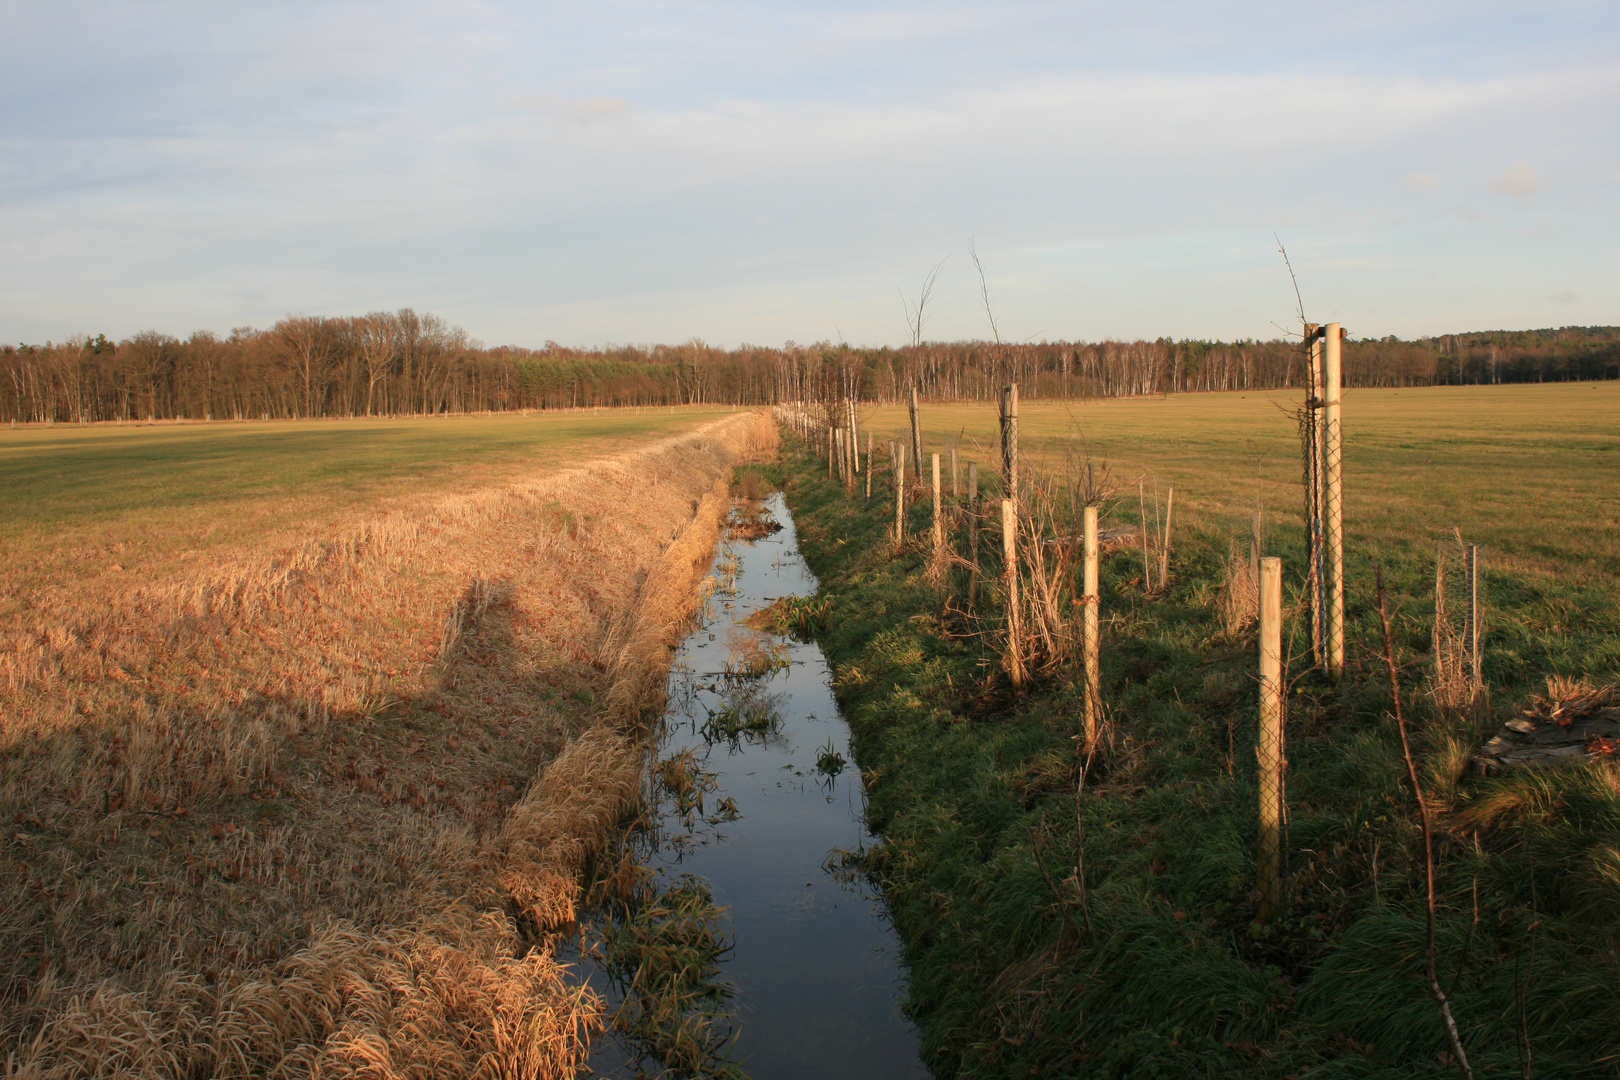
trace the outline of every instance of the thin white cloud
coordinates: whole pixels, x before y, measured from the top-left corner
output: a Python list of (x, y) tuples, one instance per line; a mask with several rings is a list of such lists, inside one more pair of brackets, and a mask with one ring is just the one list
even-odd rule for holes
[(1493, 176), (1489, 185), (1496, 190), (1522, 201), (1530, 201), (1550, 186), (1550, 181), (1545, 172), (1522, 160), (1510, 168)]
[[(1486, 64), (1440, 63), (1405, 46), (1413, 27), (1477, 25), (1467, 5), (1423, 9), (1376, 3), (1349, 28), (1387, 49), (1341, 48), (1327, 71), (1266, 45), (1275, 13), (1253, 6), (1218, 19), (1206, 9), (1159, 4), (1153, 20), (1101, 6), (888, 5), (861, 13), (709, 3), (515, 7), (440, 3), (302, 5), (234, 20), (254, 32), (208, 36), (226, 19), (195, 5), (145, 5), (171, 20), (172, 43), (115, 4), (106, 9), (120, 36), (142, 44), (140, 66), (104, 53), (111, 75), (67, 67), (48, 85), (14, 45), (1, 45), (0, 92), (32, 103), (0, 117), (0, 337), (26, 336), (37, 312), (86, 311), (69, 329), (108, 328), (99, 311), (150, 310), (140, 324), (261, 321), (282, 311), (386, 307), (385, 296), (441, 309), (485, 338), (515, 340), (537, 306), (567, 323), (544, 333), (577, 341), (629, 336), (586, 321), (625, 311), (680, 280), (679, 298), (634, 309), (638, 335), (658, 337), (651, 311), (719, 321), (669, 331), (769, 340), (748, 310), (790, 310), (804, 295), (858, 307), (856, 287), (913, 277), (969, 232), (993, 246), (1031, 304), (1030, 326), (1056, 334), (1126, 331), (1089, 320), (1134, 318), (1131, 297), (1087, 277), (1096, 258), (1121, 260), (1106, 277), (1210, 300), (1176, 306), (1177, 316), (1210, 332), (1264, 332), (1226, 322), (1238, 304), (1204, 278), (1251, 241), (1264, 261), (1277, 225), (1319, 271), (1333, 250), (1362, 246), (1382, 257), (1381, 287), (1411, 291), (1440, 251), (1474, 250), (1467, 274), (1517, 273), (1507, 233), (1487, 230), (1502, 204), (1439, 182), (1486, 145), (1509, 145), (1528, 162), (1493, 179), (1490, 189), (1529, 202), (1556, 177), (1565, 192), (1543, 247), (1588, 259), (1558, 237), (1593, 237), (1616, 218), (1617, 192), (1596, 180), (1620, 168), (1620, 73), (1588, 35), (1551, 62), (1516, 56), (1505, 33)], [(1390, 192), (1391, 176), (1444, 200), (1432, 218)], [(892, 337), (885, 315), (840, 321), (852, 340)], [(227, 281), (234, 302), (264, 310), (209, 319), (202, 297), (221, 295)], [(1177, 263), (1176, 253), (1214, 236), (1220, 256)]]

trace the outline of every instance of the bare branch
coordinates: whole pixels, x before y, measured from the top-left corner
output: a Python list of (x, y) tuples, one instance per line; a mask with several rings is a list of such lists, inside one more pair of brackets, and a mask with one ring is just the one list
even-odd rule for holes
[(969, 252), (979, 276), (981, 287), (981, 299), (996, 343), (1000, 345), (999, 331), (994, 316), (987, 288), (986, 278), (977, 252), (974, 239), (970, 237)]
[(1296, 294), (1296, 313), (1303, 328), (1306, 323), (1302, 299), (1295, 274), (1285, 248), (1279, 237), (1274, 231), (1274, 238), (1278, 244), (1278, 249), (1283, 258)]
[(901, 299), (909, 335), (912, 339), (914, 344), (918, 343), (920, 336), (919, 320), (914, 317), (912, 307), (902, 291), (897, 286), (897, 293)]
[(915, 318), (911, 317), (908, 309), (908, 323), (912, 332), (913, 346), (920, 346), (925, 322), (925, 309), (931, 297), (938, 276), (948, 257), (948, 255), (937, 262), (923, 281), (919, 293), (919, 297), (915, 310)]

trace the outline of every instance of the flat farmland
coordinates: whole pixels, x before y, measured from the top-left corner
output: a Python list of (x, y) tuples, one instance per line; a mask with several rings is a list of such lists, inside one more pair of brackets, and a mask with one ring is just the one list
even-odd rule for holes
[(482, 417), (373, 419), (27, 427), (0, 430), (0, 613), (10, 610), (19, 594), (107, 571), (204, 557), (212, 550), (301, 539), (313, 528), (339, 523), (349, 516), (398, 509), (421, 495), (455, 495), (611, 455), (695, 428), (733, 410), (702, 408), (564, 411)]
[[(1502, 386), (1346, 390), (1344, 401), (1346, 527), (1352, 548), (1357, 539), (1394, 550), (1422, 546), (1453, 528), (1488, 548), (1493, 565), (1596, 582), (1620, 573), (1620, 495), (1620, 384), (1607, 382)], [(1293, 414), (1303, 393), (1279, 391), (1080, 401), (1023, 401), (1020, 408), (1021, 456), (1027, 467), (1055, 470), (1087, 455), (1121, 487), (1120, 513), (1135, 519), (1139, 476), (1163, 495), (1174, 484), (1177, 507), (1204, 528), (1245, 533), (1258, 496), (1271, 522), (1286, 528), (1300, 521), (1302, 494), (1299, 442)], [(925, 451), (959, 448), (993, 475), (999, 467), (996, 404), (923, 404)], [(881, 441), (910, 436), (905, 407), (870, 409), (864, 421)]]

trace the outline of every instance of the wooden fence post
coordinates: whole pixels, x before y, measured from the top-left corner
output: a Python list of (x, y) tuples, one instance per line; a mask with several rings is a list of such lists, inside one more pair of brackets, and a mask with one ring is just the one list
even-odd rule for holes
[(978, 467), (977, 461), (969, 462), (968, 471), (969, 536), (971, 566), (969, 583), (968, 600), (970, 608), (975, 603), (979, 581), (979, 550), (981, 530)]
[(951, 472), (951, 493), (953, 500), (959, 499), (960, 495), (958, 458), (958, 451), (955, 446), (950, 450)]
[(1282, 890), (1281, 871), (1282, 826), (1284, 809), (1283, 693), (1280, 637), (1281, 623), (1281, 559), (1276, 557), (1261, 558), (1259, 649), (1260, 693), (1258, 757), (1259, 765), (1259, 815), (1258, 864), (1260, 901), (1257, 923), (1269, 924), (1280, 911)]
[(854, 471), (857, 475), (860, 471), (859, 448), (859, 432), (854, 400), (851, 398), (847, 400), (847, 414)]
[(853, 426), (845, 430), (845, 447), (847, 466), (845, 481), (848, 496), (852, 498), (856, 495), (858, 487), (860, 467), (860, 452), (858, 434)]
[[(1312, 665), (1326, 671), (1325, 624), (1326, 611), (1323, 584), (1323, 505), (1321, 415), (1323, 378), (1321, 329), (1318, 324), (1307, 323), (1309, 394), (1306, 401), (1306, 414), (1304, 423), (1306, 507), (1305, 527), (1308, 555), (1308, 587), (1311, 611)], [(1257, 562), (1254, 580), (1258, 581)]]
[(1474, 694), (1479, 694), (1483, 688), (1481, 640), (1481, 613), (1479, 584), (1480, 572), (1479, 550), (1477, 544), (1469, 543), (1466, 550), (1466, 567), (1468, 578), (1469, 602), (1469, 613), (1467, 627), (1467, 644), (1470, 655)]
[(944, 547), (944, 531), (942, 506), (941, 460), (939, 452), (932, 453), (932, 538), (935, 562), (942, 558)]
[(920, 425), (920, 414), (917, 390), (914, 382), (910, 389), (910, 419), (912, 435), (912, 448), (914, 456), (914, 461), (918, 474), (918, 481), (921, 482), (921, 472), (923, 465), (923, 443)]
[(1159, 584), (1161, 592), (1167, 588), (1168, 576), (1168, 565), (1171, 547), (1171, 529), (1172, 525), (1174, 488), (1171, 484), (1168, 491), (1163, 533), (1161, 537), (1160, 568), (1160, 577)]
[(1017, 544), (1017, 512), (1015, 499), (1003, 498), (1000, 503), (1003, 544), (1004, 569), (1003, 573), (1006, 597), (1007, 643), (1005, 666), (1014, 688), (1020, 688), (1024, 680), (1024, 675), (1021, 657), (1021, 623), (1019, 610)]
[(867, 433), (865, 492), (866, 499), (870, 500), (872, 492), (873, 448), (873, 434), (869, 429)]
[(1084, 720), (1086, 748), (1088, 753), (1096, 746), (1100, 725), (1101, 704), (1100, 693), (1100, 616), (1098, 507), (1086, 506), (1083, 511), (1083, 620)]
[(1145, 511), (1145, 477), (1139, 477), (1139, 494), (1140, 536), (1144, 569), (1142, 584), (1144, 594), (1150, 594), (1152, 590), (1152, 580), (1150, 551), (1151, 545), (1151, 530), (1149, 530)]
[(1325, 569), (1327, 624), (1326, 643), (1328, 674), (1334, 681), (1342, 677), (1345, 657), (1344, 620), (1342, 463), (1341, 390), (1341, 352), (1342, 330), (1340, 323), (1328, 323), (1324, 343), (1324, 455), (1326, 564)]
[(1011, 384), (1004, 388), (1002, 395), (1000, 424), (1001, 434), (1003, 497), (1017, 500), (1018, 494), (1018, 384)]
[(894, 543), (897, 548), (903, 544), (905, 524), (904, 518), (905, 508), (905, 453), (902, 445), (895, 455), (894, 481), (895, 485), (895, 516)]

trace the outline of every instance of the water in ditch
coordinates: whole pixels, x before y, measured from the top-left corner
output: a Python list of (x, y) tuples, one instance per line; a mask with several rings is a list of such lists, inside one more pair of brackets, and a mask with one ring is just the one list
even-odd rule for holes
[[(704, 616), (677, 653), (657, 758), (676, 783), (657, 782), (658, 818), (635, 845), (650, 895), (685, 896), (705, 888), (719, 910), (712, 926), (725, 950), (716, 956), (717, 981), (729, 989), (719, 1011), (728, 1017), (707, 1033), (729, 1062), (755, 1080), (924, 1078), (916, 1033), (898, 1009), (904, 988), (898, 941), (877, 898), (862, 882), (827, 862), (830, 852), (857, 851), (872, 842), (864, 823), (864, 786), (831, 692), (829, 670), (819, 647), (745, 625), (749, 618), (782, 597), (810, 597), (817, 583), (799, 556), (793, 524), (779, 493), (765, 503), (781, 530), (750, 542), (728, 538), (717, 557)], [(594, 1075), (628, 1078), (663, 1074), (644, 1042), (611, 1030), (596, 1042), (589, 1065)], [(634, 994), (627, 964), (613, 965), (599, 947), (580, 966), (615, 1007)], [(669, 937), (671, 921), (652, 933)]]

